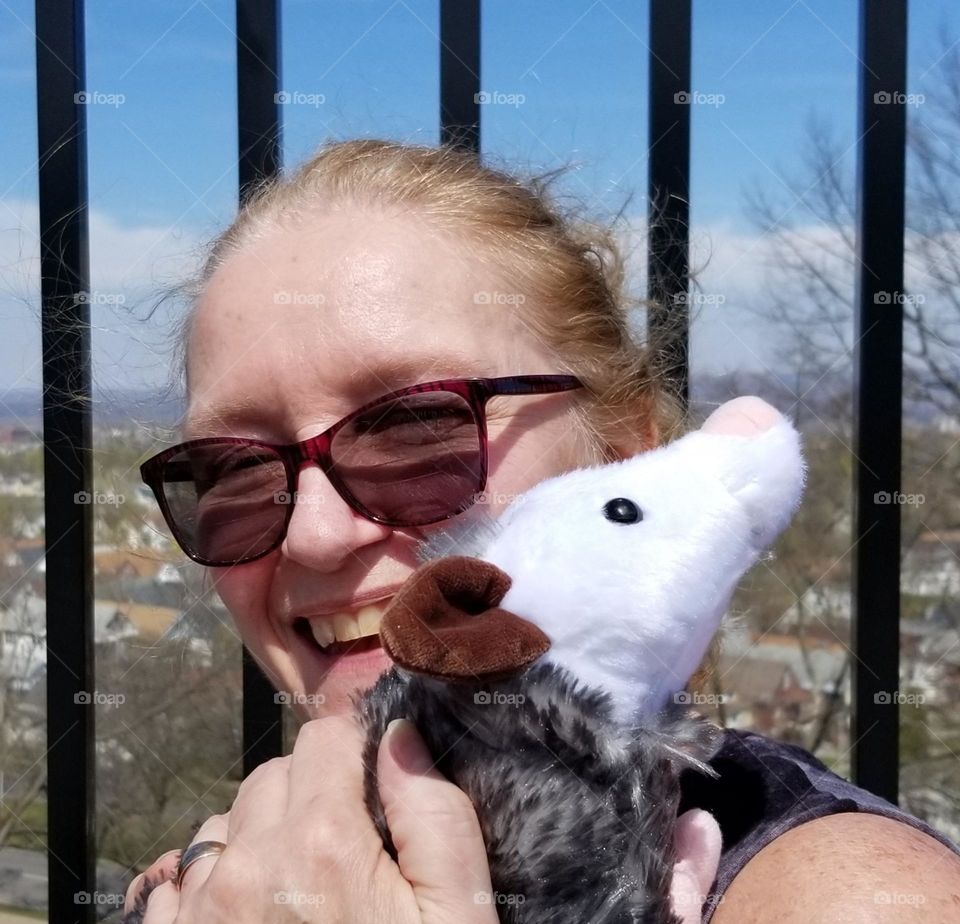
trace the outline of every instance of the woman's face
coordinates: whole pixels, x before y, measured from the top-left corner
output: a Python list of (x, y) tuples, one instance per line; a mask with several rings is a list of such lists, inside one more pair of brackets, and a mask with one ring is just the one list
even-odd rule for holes
[[(369, 400), (410, 384), (444, 378), (562, 372), (546, 348), (522, 321), (529, 306), (496, 270), (478, 258), (476, 244), (431, 230), (415, 216), (389, 217), (362, 211), (347, 211), (319, 217), (303, 230), (278, 229), (229, 259), (210, 281), (197, 307), (188, 345), (189, 401), (184, 438), (231, 434), (286, 444), (313, 436)], [(303, 719), (349, 710), (351, 692), (369, 687), (390, 664), (380, 647), (330, 656), (294, 620), (307, 616), (315, 634), (369, 631), (376, 609), (360, 614), (363, 602), (379, 601), (381, 610), (417, 565), (415, 551), (418, 539), (444, 524), (415, 529), (392, 528), (363, 519), (342, 500), (316, 464), (301, 469), (293, 514), (282, 546), (259, 561), (211, 570), (217, 591), (232, 614), (245, 644), (279, 690), (290, 693)], [(572, 393), (490, 399), (487, 405), (489, 444), (488, 506), (494, 514), (518, 494), (547, 477), (595, 460), (580, 458), (572, 424)]]

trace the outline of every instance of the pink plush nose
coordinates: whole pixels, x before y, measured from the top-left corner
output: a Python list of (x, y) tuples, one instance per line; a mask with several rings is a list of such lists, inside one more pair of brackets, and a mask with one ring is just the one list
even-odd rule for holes
[(726, 402), (711, 413), (701, 428), (703, 432), (732, 435), (750, 436), (761, 433), (774, 425), (782, 416), (778, 410), (757, 396), (741, 396)]

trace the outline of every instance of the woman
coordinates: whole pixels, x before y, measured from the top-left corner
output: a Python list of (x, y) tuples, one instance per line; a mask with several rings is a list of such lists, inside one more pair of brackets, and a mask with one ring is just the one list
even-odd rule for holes
[[(126, 910), (145, 907), (146, 924), (202, 921), (493, 922), (495, 910), (475, 897), (491, 888), (479, 826), (466, 796), (435, 772), (416, 732), (407, 723), (392, 724), (379, 755), (383, 797), (400, 858), (399, 867), (388, 858), (362, 805), (360, 737), (350, 717), (350, 694), (371, 685), (389, 663), (375, 643), (379, 613), (416, 565), (415, 543), (433, 527), (424, 521), (464, 500), (425, 487), (418, 505), (389, 491), (408, 470), (376, 482), (378, 451), (360, 417), (343, 424), (329, 446), (306, 442), (376, 398), (419, 383), (453, 379), (572, 374), (585, 387), (551, 391), (558, 381), (534, 379), (526, 394), (494, 394), (485, 401), (490, 470), (484, 500), (496, 510), (547, 476), (643, 451), (677, 434), (682, 418), (628, 333), (622, 263), (609, 235), (562, 218), (537, 183), (529, 187), (483, 166), (468, 154), (368, 140), (330, 144), (283, 182), (266, 185), (212, 248), (184, 334), (188, 404), (183, 439), (239, 437), (299, 447), (293, 512), (284, 524), (285, 467), (273, 450), (213, 443), (210, 466), (227, 451), (240, 453), (232, 481), (219, 471), (198, 511), (168, 455), (153, 466), (165, 483), (167, 518), (186, 551), (205, 563), (247, 646), (279, 691), (287, 691), (305, 720), (290, 757), (270, 761), (245, 780), (229, 813), (208, 819), (194, 840), (226, 843), (221, 853), (198, 858), (175, 884), (176, 853), (166, 854), (129, 887)], [(688, 804), (709, 806), (725, 824), (724, 853), (707, 913), (715, 924), (752, 921), (901, 920), (921, 910), (925, 921), (956, 920), (960, 861), (950, 844), (916, 820), (843, 792), (846, 802), (824, 802), (825, 789), (793, 782), (796, 799), (773, 819), (758, 810), (748, 831), (734, 831), (737, 800), (801, 770), (795, 755), (766, 740), (730, 736), (723, 779), (740, 780), (740, 788), (687, 793)], [(714, 877), (708, 855), (720, 849), (707, 826), (691, 832), (681, 851), (693, 921)], [(463, 424), (454, 394), (442, 392), (447, 403), (424, 426)], [(923, 903), (882, 902), (879, 892), (923, 895)], [(335, 462), (329, 478), (316, 463), (326, 448)], [(743, 756), (751, 747), (758, 757), (752, 769)]]

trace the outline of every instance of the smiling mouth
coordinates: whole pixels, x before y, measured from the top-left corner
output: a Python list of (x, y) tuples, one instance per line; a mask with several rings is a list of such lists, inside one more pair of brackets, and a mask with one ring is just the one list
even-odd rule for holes
[(382, 616), (390, 602), (389, 598), (373, 604), (367, 604), (356, 609), (325, 616), (301, 617), (294, 621), (294, 632), (326, 656), (334, 656), (367, 651), (381, 647), (379, 629)]
[(320, 645), (314, 637), (309, 621), (305, 618), (295, 620), (294, 631), (316, 650), (327, 656), (339, 656), (352, 653), (358, 653), (381, 648), (379, 634), (341, 641), (336, 640), (326, 645)]

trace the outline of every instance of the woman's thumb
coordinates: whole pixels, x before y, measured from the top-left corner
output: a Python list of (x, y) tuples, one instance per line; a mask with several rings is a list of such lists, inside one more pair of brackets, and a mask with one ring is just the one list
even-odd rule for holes
[(390, 723), (380, 745), (378, 756), (379, 787), (386, 818), (398, 856), (400, 871), (413, 888), (424, 924), (442, 924), (454, 920), (470, 924), (490, 924), (497, 920), (485, 847), (475, 811), (467, 795), (434, 768), (431, 756), (413, 724), (404, 718)]

